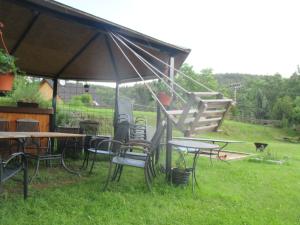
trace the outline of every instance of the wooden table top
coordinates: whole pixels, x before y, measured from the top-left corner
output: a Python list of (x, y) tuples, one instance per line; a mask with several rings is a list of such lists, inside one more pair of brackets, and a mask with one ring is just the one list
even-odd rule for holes
[(9, 139), (28, 138), (58, 138), (75, 137), (84, 137), (87, 135), (83, 134), (64, 133), (58, 132), (0, 132), (0, 139)]

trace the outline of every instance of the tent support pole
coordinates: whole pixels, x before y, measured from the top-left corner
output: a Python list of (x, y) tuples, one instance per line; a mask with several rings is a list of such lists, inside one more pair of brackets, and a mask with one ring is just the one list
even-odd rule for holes
[(113, 121), (114, 127), (114, 133), (116, 133), (117, 125), (117, 123), (119, 111), (118, 107), (119, 103), (119, 82), (116, 82), (115, 93), (115, 104), (114, 117)]
[(116, 128), (118, 117), (119, 112), (118, 108), (119, 102), (119, 90), (120, 78), (119, 73), (116, 62), (115, 58), (113, 53), (111, 44), (109, 40), (109, 36), (107, 35), (105, 35), (105, 40), (106, 46), (108, 50), (110, 58), (111, 59), (113, 68), (116, 81), (115, 99), (115, 106), (113, 122), (114, 129), (114, 133), (116, 133)]
[[(166, 122), (167, 120), (166, 138), (166, 177), (169, 180), (171, 176), (172, 162), (172, 147), (169, 143), (170, 140), (172, 140), (172, 122), (168, 116)], [(169, 62), (170, 66), (169, 70), (169, 74), (171, 81), (171, 85), (173, 88), (174, 74), (174, 70), (170, 68), (174, 68), (174, 57), (170, 57)], [(173, 91), (172, 92), (173, 94)], [(169, 110), (169, 107), (168, 108)]]
[(52, 113), (51, 122), (50, 131), (54, 132), (56, 127), (56, 115), (57, 109), (56, 111), (57, 105), (57, 89), (58, 79), (54, 78), (56, 79), (53, 79), (53, 86), (52, 101), (53, 115)]

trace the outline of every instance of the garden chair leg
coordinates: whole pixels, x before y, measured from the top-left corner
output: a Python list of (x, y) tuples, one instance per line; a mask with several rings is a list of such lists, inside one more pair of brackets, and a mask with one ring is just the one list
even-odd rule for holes
[(152, 174), (153, 174), (153, 177), (156, 177), (156, 173), (155, 168), (154, 158), (152, 158), (151, 161), (150, 165)]
[(23, 168), (24, 166), (23, 171), (23, 191), (24, 199), (27, 199), (28, 195), (28, 165), (27, 158), (25, 158)]
[(111, 181), (115, 181), (116, 178), (118, 174), (120, 167), (120, 165), (116, 165), (112, 176)]
[(111, 161), (110, 163), (108, 173), (105, 185), (104, 186), (103, 191), (107, 191), (106, 190), (111, 179), (111, 175), (113, 163)]
[(39, 173), (40, 157), (38, 156), (40, 155), (36, 156), (36, 166), (33, 174), (31, 178), (30, 179), (29, 183), (32, 183), (33, 180)]
[(119, 182), (123, 171), (123, 166), (121, 164), (119, 171), (119, 175), (117, 181), (118, 182)]
[(94, 155), (92, 164), (90, 169), (89, 174), (91, 174), (93, 169), (96, 158), (96, 152)]
[(151, 191), (152, 191), (151, 183), (148, 171), (148, 165), (145, 165), (144, 172), (146, 184), (150, 192)]

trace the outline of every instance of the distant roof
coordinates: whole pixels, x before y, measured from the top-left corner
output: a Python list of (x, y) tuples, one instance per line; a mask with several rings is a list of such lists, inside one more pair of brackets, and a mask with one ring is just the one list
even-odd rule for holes
[[(134, 42), (145, 49), (152, 54), (168, 63), (170, 55), (175, 58), (175, 67), (179, 69), (191, 50), (167, 43), (122, 26), (52, 0), (0, 0), (0, 20), (5, 26), (3, 30), (5, 40), (10, 53), (14, 55), (18, 58), (18, 66), (23, 70), (32, 75), (41, 76), (49, 78), (70, 79), (74, 80), (113, 81), (119, 80), (120, 82), (135, 81), (139, 80), (137, 75), (122, 55), (108, 35), (110, 31), (121, 35)], [(153, 74), (127, 50), (126, 53), (145, 79), (154, 79)], [(158, 64), (154, 61), (150, 61), (162, 70), (165, 70), (164, 66)], [(143, 52), (138, 52), (149, 60)]]

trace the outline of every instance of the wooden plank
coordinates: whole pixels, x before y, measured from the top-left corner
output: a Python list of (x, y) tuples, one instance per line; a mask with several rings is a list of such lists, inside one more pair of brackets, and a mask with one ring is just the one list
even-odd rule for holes
[(190, 95), (196, 95), (194, 96), (204, 97), (217, 96), (221, 93), (217, 92), (189, 92)]
[(210, 102), (212, 103), (207, 103), (208, 107), (206, 108), (210, 110), (214, 109), (217, 110), (223, 109), (228, 107), (229, 104), (230, 106), (230, 102)]
[(220, 128), (223, 122), (225, 117), (229, 110), (232, 105), (232, 103), (231, 101), (229, 105), (228, 103), (225, 109), (226, 109), (226, 110), (223, 115), (222, 121), (221, 119), (218, 125), (218, 128), (215, 129), (215, 131), (219, 130), (217, 129)]
[(0, 113), (16, 113), (33, 114), (45, 114), (45, 115), (49, 114), (53, 114), (53, 109), (35, 108), (14, 107), (4, 106), (0, 106)]
[(232, 99), (206, 99), (201, 101), (204, 101), (202, 102), (209, 103), (213, 103), (218, 102), (219, 103), (223, 103), (228, 102), (226, 103), (231, 102), (232, 102)]
[(0, 132), (0, 137), (1, 139), (20, 138), (62, 138), (73, 137), (71, 138), (78, 137), (84, 137), (87, 135), (83, 134), (75, 134), (69, 133), (51, 132)]
[(214, 124), (209, 126), (195, 127), (195, 129), (193, 130), (198, 131), (212, 131), (216, 129), (217, 127), (218, 129), (218, 124)]
[[(176, 115), (174, 116), (178, 115), (181, 115), (183, 112), (183, 110), (167, 110), (168, 115)], [(188, 113), (189, 114), (193, 114), (198, 112), (198, 110), (196, 109), (190, 109)]]
[(182, 113), (177, 123), (177, 127), (180, 129), (182, 129), (186, 119), (189, 114), (189, 112), (194, 102), (193, 102), (191, 98), (188, 103), (186, 103), (182, 111)]
[(223, 116), (223, 115), (226, 111), (226, 109), (223, 109), (219, 110), (207, 110), (203, 112), (203, 117), (210, 117), (219, 116)]
[(203, 102), (199, 102), (203, 104), (199, 105), (198, 112), (195, 117), (195, 118), (191, 125), (190, 129), (190, 133), (193, 133), (197, 125), (198, 121), (201, 117), (203, 112), (206, 110), (207, 106), (207, 104)]

